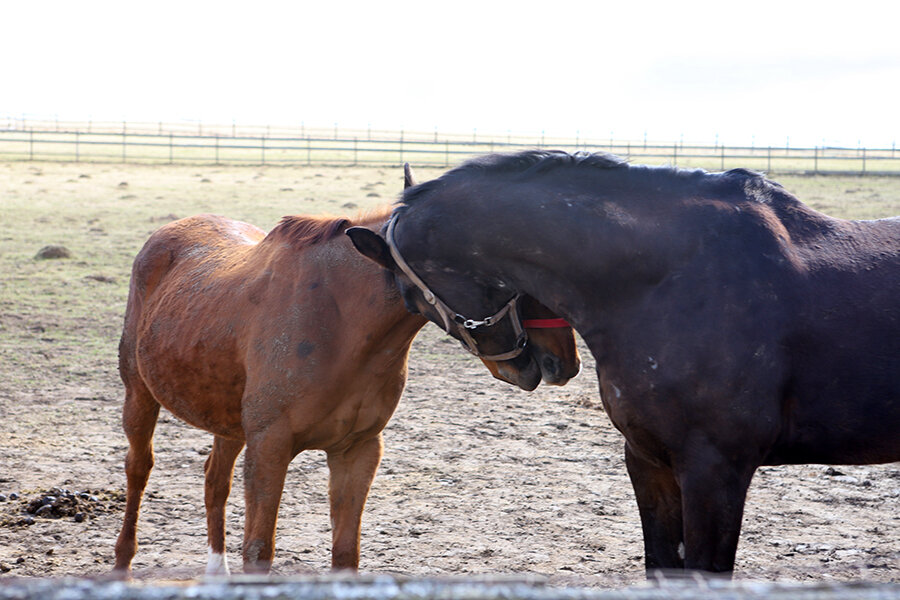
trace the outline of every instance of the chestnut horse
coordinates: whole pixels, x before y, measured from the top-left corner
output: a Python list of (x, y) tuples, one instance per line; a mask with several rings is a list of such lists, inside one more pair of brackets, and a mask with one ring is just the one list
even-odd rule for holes
[[(126, 391), (122, 422), (130, 444), (126, 460), (127, 500), (123, 525), (116, 544), (116, 572), (126, 577), (137, 548), (136, 529), (141, 498), (153, 464), (152, 437), (161, 405), (189, 424), (215, 434), (206, 466), (205, 498), (209, 549), (208, 574), (225, 573), (225, 507), (236, 458), (246, 444), (244, 479), (246, 510), (243, 550), (244, 572), (267, 572), (273, 559), (276, 518), (288, 464), (303, 449), (322, 449), (327, 455), (332, 523), (332, 568), (358, 568), (361, 512), (382, 454), (382, 431), (397, 406), (407, 376), (407, 357), (412, 339), (428, 320), (408, 313), (387, 273), (358, 254), (342, 232), (352, 224), (346, 219), (287, 217), (267, 235), (255, 226), (217, 216), (203, 215), (172, 222), (153, 233), (135, 260), (120, 349), (120, 372)], [(562, 385), (578, 372), (580, 364), (570, 326), (536, 330), (527, 349), (511, 360), (485, 362), (495, 375), (529, 390), (537, 385), (543, 371), (548, 382)], [(528, 317), (553, 317), (531, 298), (522, 309)], [(358, 223), (370, 227), (382, 225), (388, 211)]]
[(747, 489), (758, 466), (805, 463), (869, 464), (900, 460), (900, 218), (852, 222), (819, 214), (761, 175), (740, 169), (721, 173), (630, 165), (614, 156), (537, 151), (482, 157), (407, 191), (383, 233), (357, 231), (356, 248), (394, 272), (402, 295), (430, 320), (443, 325), (442, 305), (464, 316), (446, 329), (458, 339), (474, 338), (482, 347), (509, 348), (517, 338), (510, 322), (463, 331), (459, 323), (478, 323), (522, 294), (529, 294), (567, 320), (582, 334), (596, 361), (603, 404), (611, 420), (625, 437), (625, 457), (642, 521), (647, 569), (687, 569), (730, 573), (733, 568)]

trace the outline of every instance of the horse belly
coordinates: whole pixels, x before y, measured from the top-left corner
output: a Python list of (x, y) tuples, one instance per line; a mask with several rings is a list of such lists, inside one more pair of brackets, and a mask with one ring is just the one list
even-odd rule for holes
[(785, 400), (783, 433), (770, 458), (773, 463), (875, 464), (900, 460), (900, 366), (873, 368), (875, 362), (871, 357), (860, 359), (844, 355), (843, 359), (830, 364), (824, 361), (814, 370), (800, 376)]
[[(900, 461), (900, 398), (894, 397), (861, 398), (852, 392), (839, 398), (823, 394), (802, 400), (792, 399), (787, 401), (790, 413), (786, 416), (782, 435), (768, 457), (765, 464), (801, 464), (810, 463), (833, 464), (873, 464)], [(805, 406), (797, 407), (802, 402)]]
[(213, 333), (215, 328), (204, 328), (202, 323), (192, 323), (161, 317), (150, 323), (137, 345), (137, 366), (142, 379), (156, 400), (178, 418), (193, 426), (230, 439), (244, 439), (241, 423), (241, 403), (245, 382), (245, 370), (237, 356), (236, 343), (232, 336)]

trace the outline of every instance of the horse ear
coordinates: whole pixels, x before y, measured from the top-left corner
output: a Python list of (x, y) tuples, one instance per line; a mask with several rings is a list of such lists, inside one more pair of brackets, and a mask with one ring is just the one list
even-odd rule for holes
[(350, 227), (344, 232), (350, 237), (353, 244), (358, 251), (371, 260), (383, 267), (390, 270), (395, 270), (396, 266), (386, 242), (380, 235), (369, 229), (364, 227)]
[(404, 163), (404, 189), (417, 185), (417, 183), (415, 180), (409, 163)]

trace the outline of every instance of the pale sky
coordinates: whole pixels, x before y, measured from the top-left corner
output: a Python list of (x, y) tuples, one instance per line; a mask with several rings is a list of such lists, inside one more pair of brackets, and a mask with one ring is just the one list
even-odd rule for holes
[(293, 1), (70, 1), (14, 0), (0, 5), (0, 117), (58, 118), (62, 120), (197, 121), (220, 123), (323, 126), (453, 132), (514, 133), (626, 139), (768, 145), (833, 145), (887, 147), (900, 141), (900, 3), (894, 1), (818, 2), (639, 1), (393, 2)]

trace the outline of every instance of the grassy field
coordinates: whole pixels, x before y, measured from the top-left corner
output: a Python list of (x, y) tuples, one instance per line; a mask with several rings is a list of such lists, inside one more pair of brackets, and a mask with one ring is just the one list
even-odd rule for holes
[[(132, 259), (153, 229), (174, 218), (205, 212), (222, 214), (270, 229), (283, 215), (304, 213), (352, 215), (394, 201), (402, 186), (401, 169), (354, 167), (220, 167), (115, 165), (13, 162), (0, 165), (0, 393), (44, 389), (62, 384), (70, 386), (115, 373), (116, 344), (123, 316)], [(852, 218), (876, 218), (900, 214), (900, 178), (825, 177), (782, 177), (780, 182), (809, 204), (833, 216)], [(40, 261), (34, 257), (43, 245), (63, 245), (71, 251), (72, 259)], [(442, 170), (424, 169), (416, 172), (421, 181), (438, 175)]]

